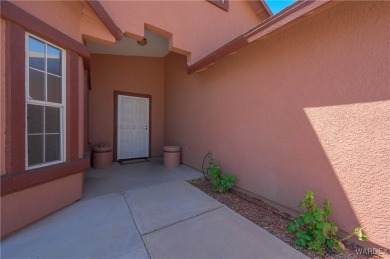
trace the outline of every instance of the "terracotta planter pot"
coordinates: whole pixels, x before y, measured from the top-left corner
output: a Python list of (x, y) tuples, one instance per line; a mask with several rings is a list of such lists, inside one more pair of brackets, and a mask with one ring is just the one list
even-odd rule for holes
[(99, 169), (111, 167), (113, 158), (112, 148), (109, 146), (101, 146), (103, 147), (96, 146), (95, 148), (94, 146), (93, 163), (93, 167)]
[(180, 166), (180, 147), (178, 146), (164, 146), (164, 167), (169, 168), (167, 169), (172, 169), (176, 168)]

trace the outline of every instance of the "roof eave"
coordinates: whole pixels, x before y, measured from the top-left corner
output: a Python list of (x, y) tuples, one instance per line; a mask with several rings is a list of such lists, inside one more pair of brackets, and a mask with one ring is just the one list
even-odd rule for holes
[(266, 4), (265, 0), (260, 0), (260, 2), (270, 16), (274, 15), (273, 14), (268, 5)]
[(272, 32), (299, 18), (308, 13), (329, 2), (331, 0), (303, 0), (295, 3), (279, 13), (268, 18), (245, 33), (239, 36), (195, 63), (189, 66), (187, 72), (190, 74), (203, 70), (208, 66), (213, 64), (218, 60), (242, 48)]
[(123, 35), (119, 28), (118, 27), (104, 8), (98, 0), (85, 0), (86, 2), (96, 14), (107, 28), (117, 41), (119, 41), (122, 39)]

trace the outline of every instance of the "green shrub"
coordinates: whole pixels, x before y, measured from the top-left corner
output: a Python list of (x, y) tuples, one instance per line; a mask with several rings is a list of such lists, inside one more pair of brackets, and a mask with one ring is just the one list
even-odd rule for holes
[(214, 185), (218, 192), (222, 193), (227, 191), (231, 189), (234, 184), (237, 180), (237, 179), (234, 175), (230, 175), (226, 173), (223, 173), (217, 162), (212, 158), (210, 158), (208, 167), (206, 169), (207, 173), (210, 174), (211, 178), (211, 184)]
[(312, 250), (314, 250), (320, 254), (324, 254), (325, 247), (327, 247), (333, 251), (343, 252), (345, 248), (342, 242), (343, 241), (355, 235), (361, 240), (368, 240), (367, 236), (362, 233), (362, 228), (356, 228), (353, 234), (350, 235), (343, 239), (339, 240), (336, 235), (338, 231), (337, 226), (328, 219), (331, 212), (330, 205), (331, 205), (330, 201), (324, 200), (322, 208), (317, 206), (314, 200), (314, 195), (312, 191), (308, 191), (304, 200), (300, 201), (299, 207), (305, 207), (306, 211), (302, 213), (292, 221), (289, 222), (287, 227), (288, 231), (295, 233), (296, 239), (296, 243), (298, 246), (307, 247)]

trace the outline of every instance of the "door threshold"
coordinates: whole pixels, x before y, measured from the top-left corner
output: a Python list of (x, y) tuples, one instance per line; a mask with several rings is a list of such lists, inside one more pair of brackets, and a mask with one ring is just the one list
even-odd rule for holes
[(122, 159), (117, 161), (120, 165), (124, 165), (131, 164), (139, 163), (150, 162), (150, 159), (148, 158), (134, 158), (130, 159)]

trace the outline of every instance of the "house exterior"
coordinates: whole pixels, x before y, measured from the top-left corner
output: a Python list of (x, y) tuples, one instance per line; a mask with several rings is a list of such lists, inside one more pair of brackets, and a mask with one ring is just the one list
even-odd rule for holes
[[(162, 156), (164, 145), (179, 145), (182, 149), (182, 163), (200, 170), (204, 155), (210, 150), (224, 169), (238, 177), (236, 189), (261, 198), (292, 214), (308, 189), (313, 190), (318, 202), (325, 198), (332, 201), (332, 220), (344, 231), (351, 232), (356, 226), (363, 226), (373, 245), (390, 247), (389, 227), (390, 223), (390, 80), (390, 3), (385, 1), (350, 2), (300, 1), (274, 16), (263, 1), (223, 1), (143, 2), (88, 1), (56, 2), (1, 1), (1, 117), (0, 158), (1, 180), (1, 234), (2, 238), (82, 198), (83, 174), (90, 164), (90, 146), (105, 142), (114, 147), (114, 160), (122, 158), (120, 129), (121, 95), (126, 101), (147, 99), (148, 120), (146, 139), (148, 156)], [(142, 40), (145, 35), (165, 38), (166, 54), (150, 56), (128, 53), (116, 45)]]

